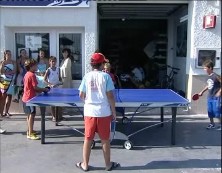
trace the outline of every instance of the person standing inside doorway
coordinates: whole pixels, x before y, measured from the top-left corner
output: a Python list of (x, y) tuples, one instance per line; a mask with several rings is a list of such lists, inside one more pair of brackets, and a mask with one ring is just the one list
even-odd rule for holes
[(106, 168), (105, 169), (106, 171), (110, 171), (120, 166), (120, 164), (116, 162), (110, 162), (110, 139), (109, 141), (110, 134), (110, 127), (111, 121), (116, 119), (115, 101), (113, 93), (114, 87), (112, 80), (109, 74), (102, 71), (104, 69), (105, 57), (102, 53), (93, 53), (91, 60), (91, 65), (93, 70), (85, 75), (79, 87), (79, 94), (80, 98), (84, 101), (84, 116), (85, 132), (85, 136), (83, 148), (83, 161), (76, 163), (76, 167), (84, 171), (89, 171), (89, 160), (91, 149), (92, 140), (93, 140), (96, 132), (97, 132), (101, 140), (105, 163)]
[(72, 71), (71, 66), (72, 68), (71, 55), (71, 50), (67, 48), (64, 48), (62, 51), (63, 60), (62, 61), (60, 67), (60, 71), (62, 72), (60, 72), (62, 79), (63, 84), (63, 88), (72, 88)]

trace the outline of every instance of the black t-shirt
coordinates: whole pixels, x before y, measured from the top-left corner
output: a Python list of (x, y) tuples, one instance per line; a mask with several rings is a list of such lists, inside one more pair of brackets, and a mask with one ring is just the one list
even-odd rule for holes
[(220, 88), (220, 82), (218, 80), (218, 75), (214, 73), (213, 73), (209, 75), (207, 79), (208, 93), (208, 98), (210, 98), (214, 97)]

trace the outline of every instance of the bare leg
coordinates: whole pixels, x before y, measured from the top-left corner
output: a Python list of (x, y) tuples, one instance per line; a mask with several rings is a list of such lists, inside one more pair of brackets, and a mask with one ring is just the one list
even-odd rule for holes
[(35, 116), (36, 115), (30, 114), (28, 118), (28, 124), (29, 134), (30, 136), (32, 132), (33, 133), (34, 120)]
[(0, 116), (4, 116), (3, 113), (5, 105), (7, 95), (5, 94), (0, 93)]
[(5, 113), (8, 114), (11, 103), (12, 97), (12, 95), (7, 95), (7, 97), (5, 107)]
[(30, 136), (29, 123), (29, 119), (30, 115), (28, 115), (26, 119), (27, 123), (27, 135)]
[(108, 140), (101, 140), (102, 144), (102, 146), (104, 157), (106, 168), (110, 168), (111, 167), (110, 156), (110, 141)]
[(85, 138), (83, 148), (83, 161), (81, 165), (82, 165), (82, 168), (86, 170), (87, 169), (88, 169), (89, 160), (91, 151), (91, 148), (92, 140), (86, 140)]

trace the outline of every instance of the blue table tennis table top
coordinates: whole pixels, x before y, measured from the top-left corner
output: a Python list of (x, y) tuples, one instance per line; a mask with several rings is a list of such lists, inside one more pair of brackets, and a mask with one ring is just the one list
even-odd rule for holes
[[(170, 89), (118, 89), (114, 90), (114, 92), (115, 97), (116, 101), (116, 107), (186, 107), (189, 103), (189, 101)], [(42, 93), (28, 101), (27, 104), (29, 106), (51, 106), (72, 107), (74, 106), (83, 107), (84, 103), (83, 102), (79, 97), (79, 93), (78, 89), (70, 88), (53, 88), (46, 94)]]

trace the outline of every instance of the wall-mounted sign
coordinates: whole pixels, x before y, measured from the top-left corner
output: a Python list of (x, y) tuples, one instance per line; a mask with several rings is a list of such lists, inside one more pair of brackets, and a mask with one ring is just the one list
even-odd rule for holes
[(204, 29), (211, 28), (215, 28), (216, 22), (216, 16), (214, 15), (206, 15), (205, 17), (204, 15), (203, 22), (203, 27)]
[(63, 6), (80, 7), (89, 7), (89, 1), (91, 0), (0, 0), (0, 6), (35, 6), (50, 6), (48, 7)]

